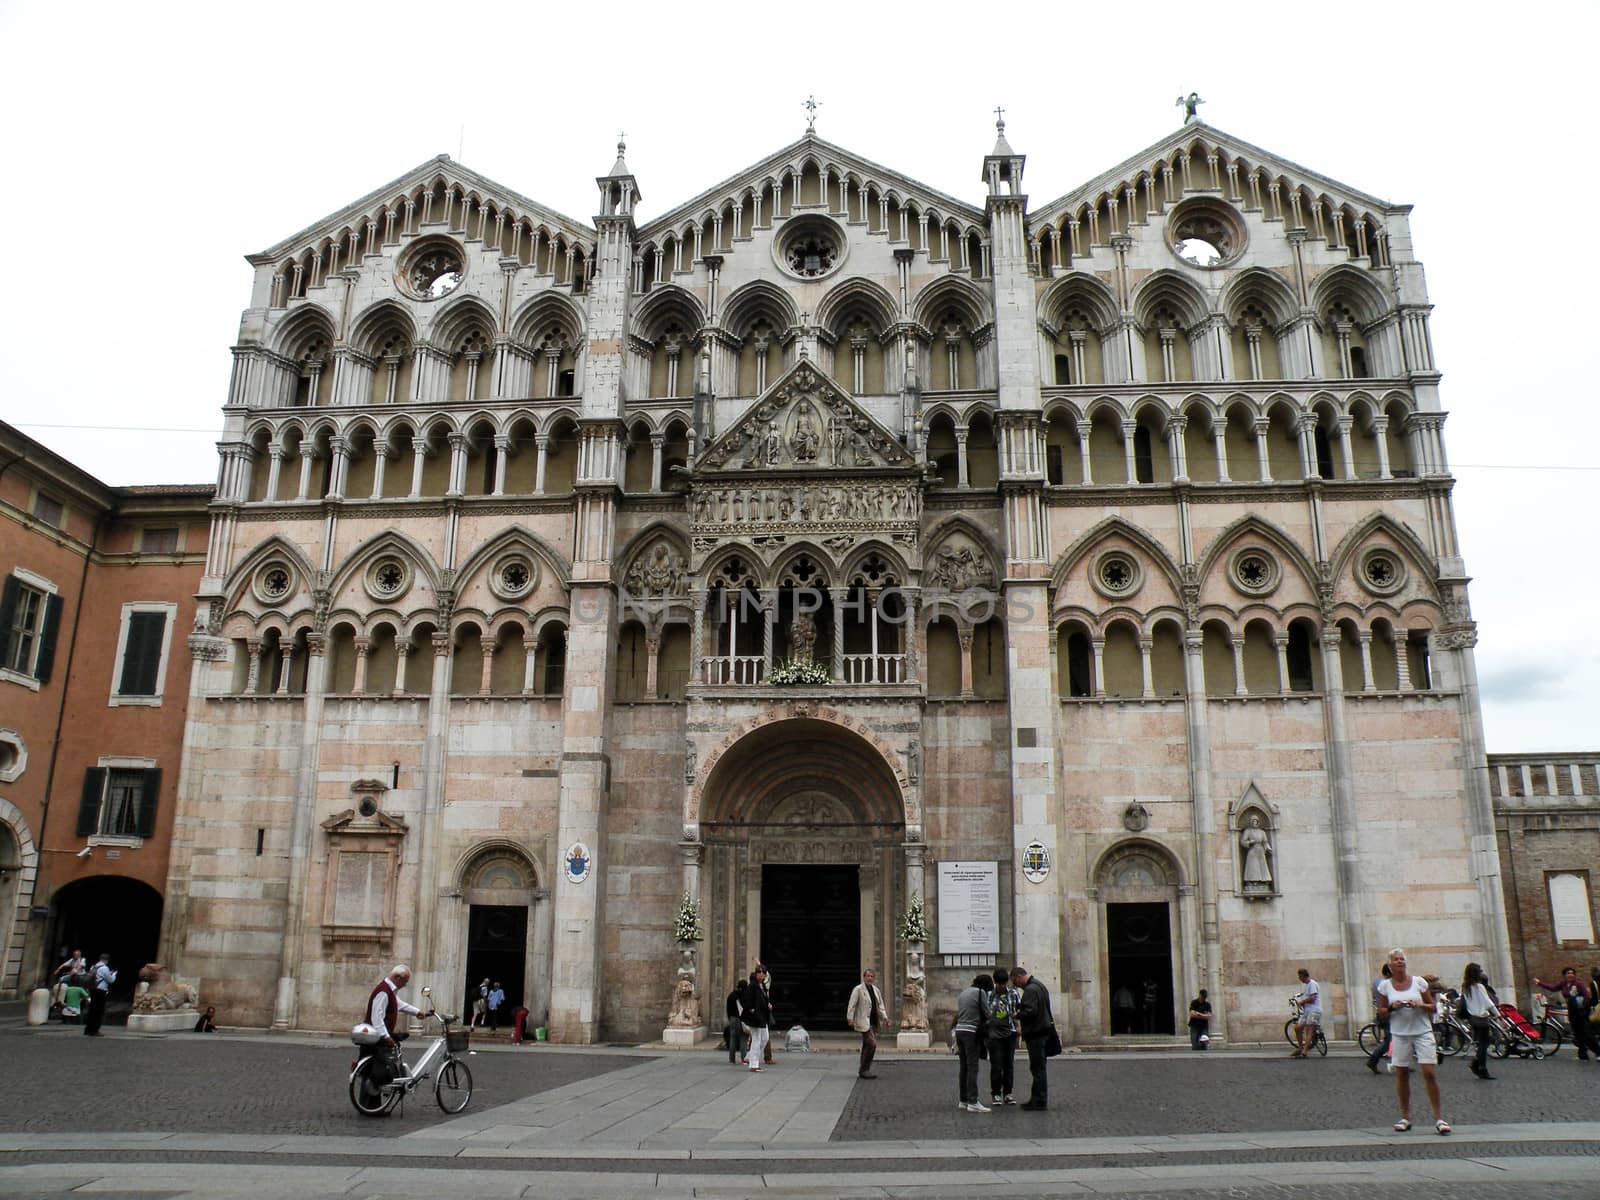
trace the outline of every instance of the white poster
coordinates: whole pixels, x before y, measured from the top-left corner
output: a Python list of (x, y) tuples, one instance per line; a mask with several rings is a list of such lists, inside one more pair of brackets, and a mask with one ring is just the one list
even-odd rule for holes
[(941, 862), (937, 864), (939, 953), (944, 954), (998, 954), (1000, 947), (1000, 930), (998, 892), (998, 862)]

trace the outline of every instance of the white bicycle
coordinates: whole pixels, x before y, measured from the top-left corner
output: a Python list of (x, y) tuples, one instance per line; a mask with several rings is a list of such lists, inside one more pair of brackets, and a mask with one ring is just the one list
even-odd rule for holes
[(470, 1029), (452, 1027), (458, 1018), (434, 1010), (430, 989), (422, 989), (429, 1006), (422, 1020), (433, 1018), (441, 1023), (441, 1031), (413, 1067), (407, 1067), (398, 1044), (391, 1049), (382, 1043), (386, 1032), (380, 1028), (366, 1024), (357, 1025), (350, 1036), (361, 1052), (349, 1075), (349, 1093), (353, 1106), (366, 1117), (386, 1116), (423, 1081), (433, 1077), (435, 1098), (442, 1111), (451, 1114), (461, 1113), (470, 1101), (473, 1086), (472, 1075), (466, 1063), (456, 1055), (469, 1053)]

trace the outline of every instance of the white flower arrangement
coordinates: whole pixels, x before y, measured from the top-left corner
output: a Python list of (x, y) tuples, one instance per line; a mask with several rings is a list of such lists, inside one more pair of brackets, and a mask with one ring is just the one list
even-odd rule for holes
[(675, 940), (680, 943), (691, 943), (703, 940), (704, 933), (700, 918), (698, 902), (686, 892), (681, 898), (674, 924), (674, 932)]
[(767, 684), (785, 685), (826, 684), (830, 682), (829, 671), (827, 667), (813, 660), (802, 660), (790, 659), (777, 662), (765, 677)]
[(900, 941), (915, 943), (923, 943), (928, 942), (929, 934), (922, 898), (913, 896), (909, 902), (905, 911), (897, 922), (896, 931)]

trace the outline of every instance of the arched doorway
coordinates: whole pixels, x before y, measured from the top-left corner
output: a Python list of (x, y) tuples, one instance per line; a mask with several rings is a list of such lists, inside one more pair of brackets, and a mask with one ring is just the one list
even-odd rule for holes
[(714, 764), (701, 797), (698, 831), (706, 853), (700, 878), (702, 909), (707, 915), (707, 981), (702, 993), (716, 1001), (759, 960), (771, 970), (776, 1029), (800, 1023), (811, 1029), (842, 1029), (849, 993), (865, 967), (873, 966), (890, 995), (897, 995), (903, 981), (890, 922), (904, 904), (906, 881), (906, 814), (899, 781), (878, 747), (851, 729), (820, 718), (796, 718), (763, 725), (742, 737)]
[(1173, 1035), (1178, 1028), (1177, 1011), (1182, 983), (1180, 876), (1174, 859), (1163, 847), (1149, 841), (1133, 840), (1118, 844), (1104, 855), (1096, 872), (1097, 894), (1101, 904), (1101, 973), (1105, 1019), (1099, 1032), (1103, 1036)]
[(548, 1006), (549, 904), (541, 904), (549, 892), (539, 886), (534, 862), (522, 848), (508, 841), (479, 845), (467, 855), (458, 873), (459, 903), (454, 914), (454, 930), (448, 933), (446, 945), (454, 948), (454, 968), (445, 967), (446, 986), (465, 998), (461, 1009), (469, 1015), (478, 984), (484, 977), (501, 984), (506, 996), (499, 1024), (506, 1026), (516, 1008), (526, 1006), (530, 1012), (530, 1026), (544, 1023)]
[[(92, 964), (103, 953), (111, 953), (111, 965), (119, 974), (111, 990), (112, 1002), (130, 1000), (139, 980), (139, 970), (147, 963), (157, 961), (163, 897), (143, 881), (117, 876), (95, 876), (71, 882), (56, 891), (51, 899), (53, 936), (49, 955), (80, 948)], [(62, 960), (55, 957), (45, 969)]]

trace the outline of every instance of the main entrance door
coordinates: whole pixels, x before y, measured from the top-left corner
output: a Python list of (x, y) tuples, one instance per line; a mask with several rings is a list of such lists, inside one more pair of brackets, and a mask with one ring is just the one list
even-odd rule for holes
[(761, 959), (772, 971), (775, 1031), (799, 1023), (809, 1030), (844, 1029), (848, 997), (860, 973), (860, 868), (856, 865), (766, 865), (762, 869), (761, 904)]
[(1111, 997), (1111, 1034), (1172, 1034), (1174, 1030), (1170, 912), (1167, 902), (1151, 903), (1108, 903), (1106, 907), (1109, 977)]

